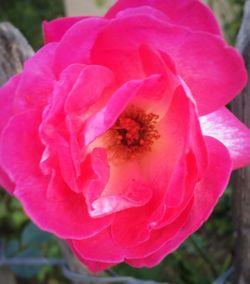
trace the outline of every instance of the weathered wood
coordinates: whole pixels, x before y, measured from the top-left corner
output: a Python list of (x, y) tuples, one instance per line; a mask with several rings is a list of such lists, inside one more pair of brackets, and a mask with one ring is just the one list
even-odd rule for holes
[(14, 275), (7, 269), (9, 268), (4, 267), (0, 267), (0, 283), (5, 284), (16, 284), (16, 281)]
[(34, 53), (32, 49), (18, 29), (9, 23), (1, 23), (0, 26), (0, 87), (4, 83), (13, 75), (21, 71), (24, 61), (28, 58)]
[[(248, 167), (235, 172), (233, 179), (233, 210), (236, 233), (235, 258), (235, 283), (240, 284), (250, 284), (250, 167)], [(238, 39), (237, 47), (243, 56), (245, 61), (246, 67), (250, 77), (250, 0), (247, 0), (245, 6), (245, 11), (243, 20)], [(233, 111), (240, 120), (250, 127), (250, 84), (249, 82), (242, 94), (233, 101), (232, 106)]]

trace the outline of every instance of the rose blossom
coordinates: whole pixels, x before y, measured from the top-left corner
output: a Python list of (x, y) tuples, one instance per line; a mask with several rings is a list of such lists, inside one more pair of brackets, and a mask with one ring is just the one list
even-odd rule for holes
[(99, 271), (123, 261), (135, 267), (152, 267), (174, 250), (208, 218), (227, 184), (232, 170), (243, 166), (250, 162), (250, 131), (224, 106), (240, 92), (246, 83), (247, 77), (243, 62), (239, 54), (222, 39), (221, 32), (210, 10), (198, 0), (119, 0), (104, 17), (64, 18), (44, 23), (45, 46), (26, 62), (23, 72), (12, 78), (0, 91), (0, 180), (3, 187), (21, 202), (26, 212), (39, 227), (67, 240), (72, 249), (82, 262), (93, 271)]

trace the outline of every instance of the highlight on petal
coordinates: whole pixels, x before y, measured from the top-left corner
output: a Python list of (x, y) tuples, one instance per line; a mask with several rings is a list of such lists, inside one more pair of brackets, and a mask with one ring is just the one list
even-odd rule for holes
[(248, 128), (240, 121), (227, 109), (227, 108), (223, 107), (218, 110), (205, 116), (200, 117), (200, 121), (203, 134), (209, 136), (213, 137), (217, 139), (225, 145), (228, 149), (232, 159), (234, 169), (245, 166), (250, 163), (250, 129)]

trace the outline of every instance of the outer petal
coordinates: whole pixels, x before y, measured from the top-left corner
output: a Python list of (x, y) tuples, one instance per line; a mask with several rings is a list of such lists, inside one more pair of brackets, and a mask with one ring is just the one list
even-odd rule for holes
[(71, 245), (71, 248), (83, 264), (88, 267), (89, 270), (95, 273), (101, 272), (106, 269), (110, 268), (118, 263), (99, 262), (87, 260), (81, 257), (81, 256)]
[(15, 188), (15, 185), (5, 173), (5, 172), (0, 169), (0, 184), (5, 190), (11, 194), (11, 192), (12, 194)]
[(107, 66), (112, 69), (127, 69), (128, 59), (136, 63), (140, 60), (138, 55), (131, 53), (136, 50), (143, 44), (149, 45), (154, 49), (161, 50), (170, 55), (175, 62), (178, 74), (182, 77), (190, 89), (197, 103), (200, 114), (205, 114), (215, 110), (227, 103), (240, 92), (247, 80), (247, 76), (243, 61), (236, 50), (227, 46), (221, 38), (207, 33), (196, 32), (177, 26), (173, 26), (150, 15), (139, 15), (127, 16), (115, 19), (106, 27), (99, 34), (98, 38), (92, 51), (92, 58), (93, 62)]
[[(20, 75), (17, 75), (12, 78), (4, 87), (0, 88), (0, 104), (1, 108), (0, 115), (0, 138), (4, 127), (7, 123), (8, 121), (14, 113), (13, 100), (16, 90), (17, 87), (20, 80)], [(7, 175), (6, 174), (0, 167), (0, 185), (10, 193), (12, 193), (14, 189), (14, 185)]]
[(216, 111), (200, 118), (201, 125), (204, 135), (212, 136), (222, 142), (228, 149), (232, 159), (234, 169), (245, 166), (250, 163), (250, 129), (248, 128), (231, 113), (227, 108), (223, 107)]
[[(90, 218), (88, 214), (84, 199), (82, 195), (73, 193), (60, 178), (58, 179), (56, 175), (49, 180), (49, 177), (42, 176), (39, 167), (39, 162), (43, 148), (38, 136), (38, 129), (41, 117), (35, 111), (31, 111), (17, 115), (11, 119), (5, 128), (1, 137), (0, 146), (0, 159), (1, 167), (7, 172), (11, 179), (16, 182), (16, 186), (14, 194), (22, 203), (26, 212), (38, 226), (62, 238), (80, 238), (93, 236), (100, 231), (109, 226), (112, 220), (112, 216), (103, 218), (95, 219)], [(48, 196), (47, 190), (51, 184), (53, 191), (52, 197)]]
[(29, 110), (34, 108), (39, 109), (42, 111), (45, 105), (46, 105), (54, 87), (55, 78), (52, 66), (54, 59), (55, 50), (58, 45), (55, 43), (50, 43), (39, 50), (35, 55), (25, 62), (24, 69), (21, 75), (20, 81), (14, 98), (13, 103), (17, 112)]
[(175, 236), (172, 240), (166, 243), (160, 250), (145, 259), (134, 259), (126, 260), (129, 264), (136, 267), (140, 267), (144, 266), (151, 267), (157, 264), (168, 254), (175, 250), (185, 239), (199, 228), (207, 220), (218, 200), (224, 191), (229, 180), (232, 166), (230, 155), (224, 145), (214, 138), (206, 137), (206, 141), (209, 155), (209, 165), (205, 176), (197, 185), (194, 194), (194, 203), (186, 223)]
[(106, 17), (110, 18), (114, 17), (121, 11), (125, 9), (138, 7), (143, 6), (149, 6), (159, 10), (165, 13), (169, 19), (169, 22), (176, 25), (180, 25), (191, 29), (197, 31), (202, 31), (212, 33), (219, 35), (221, 34), (220, 29), (215, 18), (209, 8), (203, 4), (199, 1), (195, 0), (157, 0), (120, 0), (107, 12)]
[(79, 240), (69, 240), (70, 245), (75, 252), (83, 258), (88, 260), (100, 262), (104, 262), (115, 263), (122, 262), (124, 259), (124, 250), (112, 240), (112, 238), (109, 229), (105, 229), (97, 235), (89, 239)]
[(67, 30), (71, 28), (74, 24), (85, 18), (83, 17), (63, 17), (65, 18), (60, 18), (47, 22), (49, 21), (44, 21), (42, 25), (43, 30), (44, 42), (46, 44), (52, 42), (60, 41), (63, 36)]
[(7, 173), (11, 180), (17, 183), (31, 175), (38, 176), (40, 171), (39, 166), (40, 157), (42, 150), (42, 146), (39, 140), (37, 130), (38, 125), (40, 117), (39, 113), (33, 111), (30, 111), (13, 116), (2, 132), (0, 143), (0, 164), (3, 169)]
[(153, 230), (150, 235), (150, 238), (145, 242), (135, 247), (129, 248), (126, 253), (126, 259), (130, 259), (137, 258), (135, 259), (144, 258), (151, 255), (155, 252), (156, 252), (168, 242), (174, 238), (178, 233), (181, 227), (184, 225), (188, 218), (188, 216), (192, 207), (193, 203), (193, 199), (191, 199), (188, 205), (182, 211), (178, 217), (173, 222), (162, 228), (157, 230)]
[(68, 65), (75, 63), (87, 64), (91, 64), (90, 56), (90, 52), (93, 45), (99, 32), (110, 22), (102, 18), (92, 17), (85, 20), (79, 22), (73, 25), (71, 29), (64, 35), (60, 42), (56, 51), (54, 63), (53, 68), (58, 76)]

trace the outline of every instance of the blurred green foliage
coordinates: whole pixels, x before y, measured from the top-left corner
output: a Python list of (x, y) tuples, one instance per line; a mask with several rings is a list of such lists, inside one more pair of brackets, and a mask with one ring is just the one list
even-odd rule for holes
[(50, 20), (57, 17), (62, 17), (64, 14), (63, 0), (4, 0), (0, 0), (0, 21), (9, 21), (19, 28), (26, 37), (34, 49), (38, 49), (42, 44), (42, 34), (41, 25), (43, 20)]
[(244, 4), (245, 0), (205, 0), (210, 7), (214, 10), (222, 28), (224, 32), (224, 34), (228, 42), (234, 45), (236, 41), (236, 36), (238, 32), (240, 25), (243, 12)]
[[(224, 195), (207, 223), (195, 234), (190, 238), (175, 252), (166, 258), (161, 264), (154, 268), (150, 269), (134, 269), (124, 264), (119, 265), (113, 270), (121, 275), (128, 275), (144, 279), (153, 279), (157, 281), (166, 281), (173, 284), (210, 284), (217, 277), (228, 269), (232, 263), (233, 253), (233, 245), (234, 241), (231, 211), (231, 189), (229, 188)], [(8, 196), (4, 191), (0, 190), (0, 238), (5, 240), (5, 244), (7, 256), (35, 256), (60, 257), (60, 251), (55, 238), (33, 226), (24, 213), (18, 201)], [(62, 0), (0, 0), (0, 21), (10, 21), (21, 30), (35, 49), (39, 48), (42, 44), (41, 22), (45, 19), (49, 20), (64, 15)], [(215, 10), (222, 24), (225, 36), (230, 43), (235, 43), (236, 36), (239, 28), (242, 15), (244, 0), (207, 0), (208, 4)], [(44, 283), (51, 284), (66, 284), (70, 282), (65, 279), (59, 269), (47, 266), (35, 270), (29, 267), (13, 267), (11, 268), (17, 275), (22, 277), (17, 279), (19, 284), (40, 284)], [(94, 1), (99, 5), (103, 5), (103, 0), (89, 0)], [(231, 15), (227, 15), (224, 10), (225, 7), (231, 11)]]

